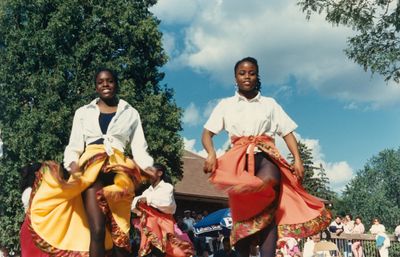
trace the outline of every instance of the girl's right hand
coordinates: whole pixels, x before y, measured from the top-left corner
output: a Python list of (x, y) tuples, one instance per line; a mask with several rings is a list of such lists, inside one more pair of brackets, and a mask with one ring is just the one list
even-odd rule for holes
[(212, 154), (209, 154), (204, 163), (204, 165), (203, 169), (204, 173), (210, 173), (215, 171), (217, 167), (217, 161), (215, 153), (210, 153)]
[(69, 166), (69, 170), (68, 170), (70, 174), (74, 174), (75, 173), (80, 172), (80, 168), (78, 164), (74, 161), (75, 162), (72, 162)]

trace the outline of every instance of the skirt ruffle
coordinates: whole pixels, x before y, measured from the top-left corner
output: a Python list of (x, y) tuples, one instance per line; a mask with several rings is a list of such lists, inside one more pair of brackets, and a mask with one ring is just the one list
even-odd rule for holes
[(130, 220), (130, 207), (134, 194), (135, 184), (140, 182), (141, 178), (140, 171), (132, 160), (126, 157), (119, 151), (115, 149), (113, 156), (106, 156), (103, 145), (89, 145), (79, 160), (79, 165), (84, 172), (71, 175), (68, 181), (62, 180), (60, 166), (54, 162), (45, 162), (38, 173), (31, 195), (31, 205), (27, 214), (31, 221), (30, 228), (33, 240), (41, 250), (54, 256), (89, 256), (90, 232), (86, 214), (83, 204), (81, 193), (94, 183), (100, 172), (111, 172), (115, 173), (113, 184), (105, 187), (97, 193), (97, 199), (99, 206), (106, 216), (107, 221), (105, 243), (106, 249), (109, 253), (114, 245), (130, 250), (129, 238)]

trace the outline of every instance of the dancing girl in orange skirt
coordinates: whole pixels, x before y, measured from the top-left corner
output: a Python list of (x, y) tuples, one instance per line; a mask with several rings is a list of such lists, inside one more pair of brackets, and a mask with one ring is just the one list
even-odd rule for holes
[[(233, 222), (231, 233), (231, 242), (242, 257), (249, 256), (250, 246), (256, 244), (260, 246), (260, 253), (262, 257), (274, 257), (278, 237), (288, 236), (299, 238), (305, 237), (315, 234), (326, 227), (330, 221), (330, 213), (318, 199), (308, 194), (301, 185), (304, 169), (302, 161), (299, 153), (296, 139), (293, 133), (297, 126), (295, 122), (287, 115), (279, 104), (273, 98), (261, 96), (260, 91), (259, 67), (256, 59), (248, 57), (237, 62), (234, 68), (237, 90), (234, 96), (220, 100), (205, 125), (202, 137), (202, 143), (208, 154), (204, 167), (204, 172), (210, 173), (210, 182), (228, 192)], [(230, 150), (217, 160), (212, 137), (223, 130), (228, 131), (232, 144)], [(293, 165), (288, 164), (276, 148), (274, 139), (276, 135), (283, 137), (294, 159)]]

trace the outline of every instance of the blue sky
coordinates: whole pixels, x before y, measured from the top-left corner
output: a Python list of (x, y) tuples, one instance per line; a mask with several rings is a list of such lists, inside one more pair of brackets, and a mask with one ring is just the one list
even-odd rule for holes
[[(219, 99), (233, 95), (235, 90), (234, 85), (233, 67), (236, 61), (247, 56), (254, 56), (259, 62), (263, 95), (274, 97), (299, 126), (296, 131), (297, 137), (312, 149), (315, 163), (322, 163), (331, 181), (331, 187), (339, 192), (343, 187), (372, 156), (387, 148), (398, 148), (400, 144), (400, 85), (392, 82), (385, 83), (381, 76), (366, 72), (359, 66), (346, 58), (343, 50), (346, 46), (347, 38), (355, 33), (348, 28), (332, 26), (326, 22), (322, 16), (314, 15), (309, 22), (294, 1), (286, 0), (265, 1), (261, 0), (242, 1), (238, 0), (160, 0), (151, 10), (161, 21), (160, 29), (163, 33), (164, 48), (169, 56), (169, 62), (163, 69), (166, 75), (162, 83), (175, 90), (175, 98), (178, 105), (184, 109), (182, 137), (184, 137), (186, 149), (204, 155), (200, 139), (203, 125)], [(225, 149), (228, 139), (226, 134), (216, 136), (215, 144), (221, 153)], [(276, 143), (285, 157), (289, 153), (281, 140)]]

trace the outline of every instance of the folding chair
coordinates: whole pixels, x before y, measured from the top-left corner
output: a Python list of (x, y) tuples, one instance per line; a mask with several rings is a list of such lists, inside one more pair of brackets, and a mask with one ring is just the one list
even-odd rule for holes
[(314, 245), (314, 256), (319, 257), (330, 257), (332, 256), (330, 252), (333, 251), (335, 252), (335, 256), (340, 257), (342, 257), (341, 253), (338, 248), (336, 244), (332, 242), (326, 241), (320, 241)]

